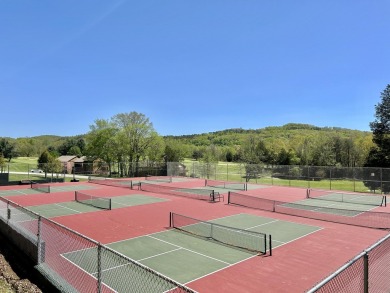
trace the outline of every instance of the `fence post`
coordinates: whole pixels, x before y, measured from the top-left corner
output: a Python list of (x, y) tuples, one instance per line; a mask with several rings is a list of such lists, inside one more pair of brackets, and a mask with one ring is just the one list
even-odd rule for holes
[(37, 241), (37, 263), (38, 265), (42, 263), (42, 244), (41, 221), (41, 216), (39, 216), (38, 219), (38, 224)]
[(332, 167), (329, 167), (329, 176), (330, 186), (330, 190), (332, 190)]
[(97, 252), (98, 263), (97, 268), (98, 269), (97, 276), (97, 282), (98, 280), (97, 287), (97, 292), (100, 293), (102, 292), (102, 265), (101, 246), (100, 242), (98, 243)]
[(381, 187), (381, 191), (383, 191), (383, 179), (382, 174), (383, 168), (380, 168), (380, 173)]
[(229, 163), (227, 163), (226, 166), (226, 176), (228, 182), (229, 180), (229, 167), (228, 169)]
[(364, 293), (368, 293), (369, 291), (369, 271), (368, 273), (369, 267), (369, 259), (368, 254), (366, 251), (363, 257), (364, 263)]

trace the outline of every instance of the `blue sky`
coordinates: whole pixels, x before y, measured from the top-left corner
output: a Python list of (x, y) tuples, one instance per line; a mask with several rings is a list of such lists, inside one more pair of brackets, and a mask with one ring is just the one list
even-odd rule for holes
[(48, 134), (68, 136), (87, 133), (96, 119), (108, 119), (117, 114), (136, 111), (149, 118), (157, 132), (162, 135), (176, 135), (202, 133), (234, 128), (255, 129), (271, 126), (280, 126), (290, 122), (364, 130), (370, 130), (369, 125), (375, 118), (375, 105), (380, 102), (380, 94), (390, 82), (390, 17), (390, 1), (386, 0), (306, 0), (266, 0), (147, 0), (139, 1), (113, 0), (107, 1), (93, 0), (0, 0), (0, 91), (1, 111), (0, 137), (28, 137)]

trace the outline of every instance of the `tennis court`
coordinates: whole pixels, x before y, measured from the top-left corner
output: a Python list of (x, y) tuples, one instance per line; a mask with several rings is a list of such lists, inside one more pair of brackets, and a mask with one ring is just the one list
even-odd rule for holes
[[(28, 209), (36, 213), (48, 218), (69, 215), (84, 213), (89, 212), (100, 211), (103, 209), (93, 204), (88, 203), (88, 199), (83, 199), (84, 203), (76, 201), (65, 202), (35, 206), (29, 206)], [(120, 196), (109, 198), (105, 198), (111, 200), (111, 209), (115, 209), (133, 206), (156, 203), (166, 201), (166, 199), (159, 198), (155, 197), (138, 194), (134, 194), (132, 195), (128, 195)], [(99, 201), (104, 198), (98, 198)]]
[(95, 187), (88, 185), (60, 185), (56, 186), (55, 184), (51, 184), (47, 183), (48, 184), (41, 184), (40, 183), (41, 187), (37, 189), (29, 188), (24, 188), (8, 190), (1, 190), (0, 193), (0, 197), (15, 196), (22, 195), (37, 194), (46, 192), (48, 190), (48, 186), (50, 189), (50, 193), (59, 192), (73, 191), (80, 190), (84, 190), (95, 189)]
[[(251, 251), (209, 240), (176, 229), (169, 230), (111, 243), (106, 246), (156, 271), (181, 283), (185, 284), (252, 258), (257, 258), (260, 262), (262, 257)], [(210, 221), (207, 223), (232, 227), (250, 232), (265, 233), (272, 233), (272, 243), (273, 249), (286, 244), (320, 230), (320, 227), (301, 224), (247, 214), (237, 214)], [(97, 255), (96, 248), (92, 248), (67, 253), (62, 256), (94, 277), (98, 275), (96, 264), (91, 258)], [(105, 273), (109, 272), (110, 277), (103, 281), (107, 286), (119, 292), (124, 292), (126, 280), (123, 276), (123, 265), (119, 266), (115, 261), (108, 259), (103, 259), (102, 268)], [(221, 236), (222, 231), (219, 236), (229, 238), (229, 235)]]
[[(386, 206), (386, 196), (378, 195), (365, 195), (348, 193), (332, 192), (322, 192), (316, 191), (310, 194), (310, 190), (308, 190), (307, 199), (295, 202), (291, 206), (291, 207), (323, 213), (327, 213), (345, 216), (348, 217), (354, 217), (361, 214), (362, 212), (366, 212), (374, 209), (380, 206)], [(301, 208), (296, 204), (302, 204)], [(288, 207), (289, 203), (284, 205)]]

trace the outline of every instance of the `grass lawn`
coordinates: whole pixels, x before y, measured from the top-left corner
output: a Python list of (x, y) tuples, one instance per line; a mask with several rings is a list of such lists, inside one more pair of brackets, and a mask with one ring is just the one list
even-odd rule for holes
[[(364, 185), (362, 181), (355, 180), (331, 179), (313, 180), (281, 179), (272, 176), (272, 172), (268, 169), (263, 171), (258, 178), (253, 178), (249, 180), (249, 183), (253, 183), (269, 185), (284, 186), (311, 188), (330, 190), (339, 190), (361, 192), (370, 192), (366, 186)], [(245, 176), (246, 172), (244, 164), (234, 163), (218, 162), (217, 164), (213, 163), (210, 164), (208, 169), (201, 167), (206, 164), (190, 159), (186, 159), (182, 162), (187, 168), (188, 172), (187, 176), (189, 176), (193, 173), (200, 177), (207, 177), (207, 172), (209, 179), (228, 181), (245, 182)]]

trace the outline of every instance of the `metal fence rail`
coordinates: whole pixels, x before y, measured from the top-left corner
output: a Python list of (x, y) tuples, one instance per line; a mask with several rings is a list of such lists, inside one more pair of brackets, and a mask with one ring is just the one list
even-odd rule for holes
[(46, 218), (40, 216), (12, 202), (0, 197), (0, 228), (4, 234), (10, 235), (11, 230), (12, 242), (37, 262), (36, 268), (54, 285), (62, 292), (167, 292), (178, 293), (195, 291), (111, 249), (79, 233)]

